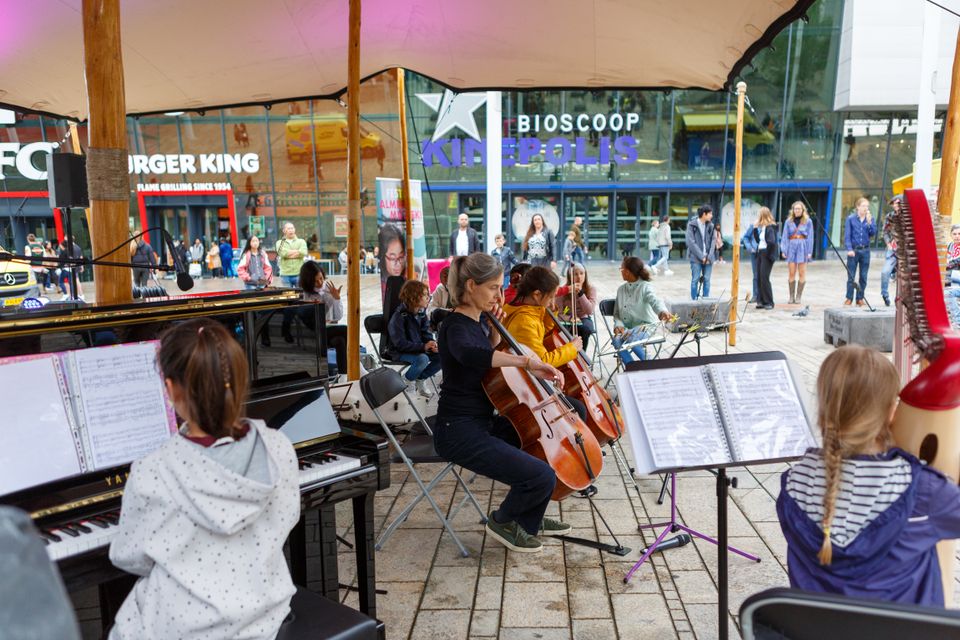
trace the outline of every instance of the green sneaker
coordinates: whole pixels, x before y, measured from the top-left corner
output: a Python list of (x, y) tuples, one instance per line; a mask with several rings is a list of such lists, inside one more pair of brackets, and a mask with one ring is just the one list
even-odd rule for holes
[(529, 534), (514, 521), (507, 523), (497, 523), (491, 513), (486, 524), (486, 531), (496, 540), (512, 551), (523, 553), (533, 553), (541, 551), (543, 545), (538, 538)]
[(544, 535), (561, 535), (569, 533), (572, 529), (571, 525), (546, 517), (544, 517), (541, 523), (540, 532)]

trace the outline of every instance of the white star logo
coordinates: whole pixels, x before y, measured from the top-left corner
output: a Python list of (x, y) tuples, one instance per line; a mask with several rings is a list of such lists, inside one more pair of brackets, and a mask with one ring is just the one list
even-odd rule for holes
[(456, 94), (446, 89), (443, 94), (434, 93), (430, 94), (415, 94), (417, 98), (429, 106), (434, 111), (439, 113), (434, 134), (430, 140), (434, 142), (453, 129), (459, 129), (477, 141), (481, 140), (474, 113), (479, 107), (485, 104), (486, 94), (481, 92)]

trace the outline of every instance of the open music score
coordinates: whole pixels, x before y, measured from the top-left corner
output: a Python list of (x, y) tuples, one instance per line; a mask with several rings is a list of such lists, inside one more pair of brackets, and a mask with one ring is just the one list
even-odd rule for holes
[(762, 359), (754, 361), (732, 361), (628, 371), (618, 375), (617, 382), (626, 423), (630, 431), (639, 473), (652, 473), (657, 471), (724, 466), (793, 459), (803, 454), (806, 449), (817, 445), (800, 393), (785, 359)]
[(22, 358), (0, 359), (0, 400), (12, 419), (5, 419), (0, 431), (0, 495), (70, 476), (114, 467), (134, 461), (157, 448), (176, 431), (176, 419), (155, 363), (158, 343), (154, 341), (86, 349)]

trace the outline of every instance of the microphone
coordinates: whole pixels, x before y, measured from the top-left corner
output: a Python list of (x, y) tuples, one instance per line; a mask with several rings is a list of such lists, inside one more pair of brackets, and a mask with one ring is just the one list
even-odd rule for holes
[(182, 291), (187, 291), (193, 288), (194, 284), (194, 280), (189, 274), (188, 270), (175, 246), (174, 246), (172, 237), (165, 229), (159, 228), (158, 231), (160, 232), (166, 246), (171, 255), (173, 260), (177, 286)]
[[(665, 551), (674, 548), (678, 548), (684, 546), (692, 541), (692, 537), (686, 533), (679, 533), (681, 534), (665, 540), (655, 547), (653, 551), (658, 552)], [(641, 553), (642, 556), (648, 550), (644, 549)]]

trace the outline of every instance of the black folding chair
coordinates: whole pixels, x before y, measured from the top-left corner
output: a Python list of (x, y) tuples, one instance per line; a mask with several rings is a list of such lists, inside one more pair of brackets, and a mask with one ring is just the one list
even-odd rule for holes
[[(360, 390), (365, 400), (370, 406), (394, 450), (394, 462), (402, 461), (421, 490), (416, 497), (384, 530), (376, 544), (376, 549), (380, 550), (399, 525), (406, 520), (415, 507), (425, 498), (465, 558), (469, 555), (450, 523), (465, 502), (470, 501), (485, 524), (486, 518), (484, 511), (452, 463), (439, 456), (434, 449), (432, 432), (416, 405), (407, 394), (406, 382), (399, 372), (386, 366), (364, 375), (360, 380)], [(401, 394), (416, 414), (424, 433), (412, 434), (401, 444), (378, 410)], [(466, 494), (447, 519), (430, 493), (448, 473), (452, 473)], [(444, 467), (426, 484), (417, 472), (415, 464), (445, 463)]]
[(608, 388), (613, 376), (623, 368), (623, 362), (620, 354), (623, 349), (631, 348), (637, 346), (650, 347), (654, 348), (652, 359), (658, 358), (666, 340), (662, 333), (663, 323), (657, 323), (650, 325), (649, 338), (616, 347), (614, 343), (613, 319), (615, 303), (615, 299), (604, 299), (599, 302), (600, 315), (607, 332), (608, 337), (598, 355), (597, 360), (601, 361), (601, 369), (600, 378), (605, 374), (601, 359), (605, 356), (613, 356), (617, 365), (608, 373), (604, 388)]
[(744, 640), (821, 640), (825, 638), (884, 640), (903, 640), (909, 638), (922, 638), (926, 640), (960, 638), (960, 611), (954, 610), (854, 598), (834, 594), (816, 593), (784, 588), (774, 588), (755, 594), (745, 600), (740, 609), (741, 635)]

